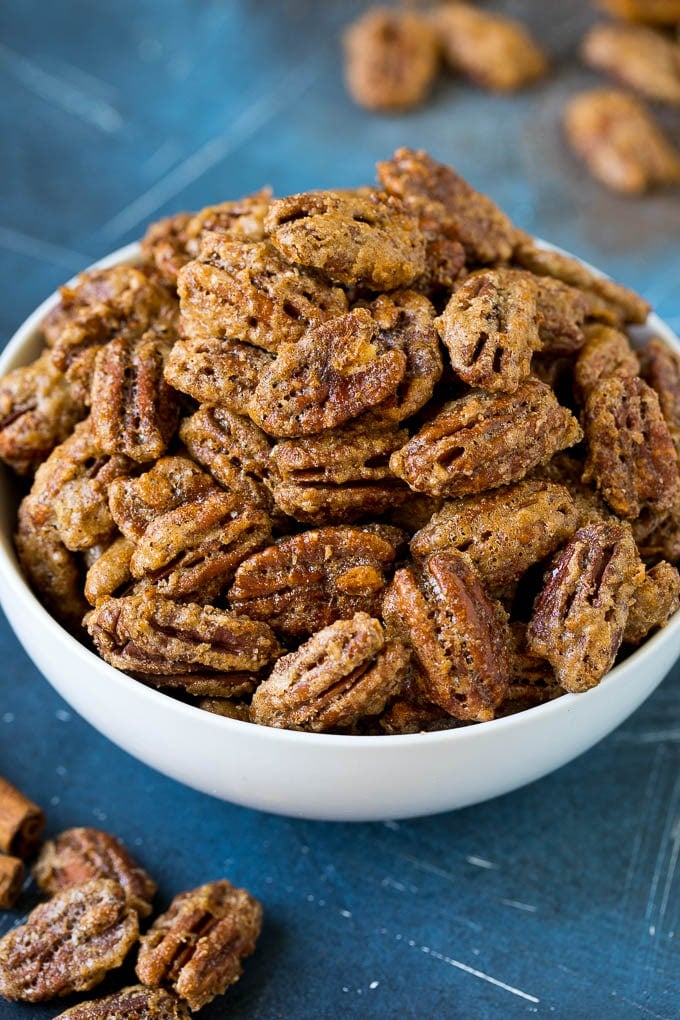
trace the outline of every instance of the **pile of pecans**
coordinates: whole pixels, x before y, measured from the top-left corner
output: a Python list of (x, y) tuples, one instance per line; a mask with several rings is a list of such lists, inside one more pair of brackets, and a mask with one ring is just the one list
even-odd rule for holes
[(635, 352), (625, 330), (647, 318), (646, 301), (567, 256), (539, 246), (454, 171), (424, 153), (403, 149), (378, 166), (379, 186), (272, 198), (266, 191), (154, 224), (143, 241), (140, 263), (84, 272), (42, 324), (46, 347), (37, 361), (0, 381), (0, 455), (32, 485), (19, 508), (16, 547), (28, 580), (48, 609), (112, 665), (210, 712), (275, 727), (352, 734), (415, 733), (485, 721), (595, 686), (615, 662), (667, 621), (680, 603), (680, 473), (680, 358), (659, 338)]

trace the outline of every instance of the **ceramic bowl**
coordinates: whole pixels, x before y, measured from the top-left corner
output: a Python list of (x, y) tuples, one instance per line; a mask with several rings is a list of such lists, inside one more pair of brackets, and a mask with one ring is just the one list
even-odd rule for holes
[[(21, 644), (51, 685), (78, 713), (114, 743), (148, 765), (186, 785), (231, 802), (274, 813), (311, 819), (364, 821), (419, 816), (460, 808), (503, 794), (542, 777), (575, 758), (616, 728), (659, 684), (680, 654), (680, 612), (660, 631), (586, 694), (566, 696), (514, 715), (478, 725), (442, 732), (401, 736), (355, 737), (278, 730), (228, 719), (195, 708), (137, 682), (105, 663), (71, 636), (42, 608), (23, 578), (12, 545), (16, 508), (15, 487), (8, 471), (0, 476), (0, 603)], [(53, 294), (25, 321), (0, 356), (0, 375), (32, 360), (39, 351), (38, 325), (59, 297)], [(661, 336), (680, 354), (680, 340), (654, 315), (636, 335), (642, 343), (651, 332)], [(103, 266), (134, 260), (138, 250), (133, 244), (98, 263)]]

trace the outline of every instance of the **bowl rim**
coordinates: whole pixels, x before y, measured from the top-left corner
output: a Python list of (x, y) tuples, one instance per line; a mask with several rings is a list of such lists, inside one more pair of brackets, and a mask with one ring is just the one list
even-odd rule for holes
[[(109, 664), (72, 635), (43, 607), (23, 576), (14, 549), (11, 534), (0, 533), (0, 573), (13, 594), (45, 627), (49, 636), (72, 653), (89, 672), (94, 671), (109, 684), (116, 684), (123, 694), (138, 698), (182, 720), (195, 723), (200, 719), (203, 725), (225, 734), (247, 731), (256, 740), (273, 741), (283, 745), (303, 741), (309, 747), (317, 746), (335, 750), (344, 747), (360, 751), (382, 746), (411, 748), (452, 743), (464, 743), (537, 723), (556, 714), (568, 715), (570, 706), (585, 699), (602, 696), (602, 692), (635, 670), (641, 660), (675, 642), (680, 652), (680, 608), (667, 624), (607, 673), (596, 687), (579, 694), (566, 693), (547, 702), (499, 718), (438, 731), (407, 734), (356, 735), (312, 732), (271, 727), (218, 715), (183, 701), (131, 677)], [(59, 289), (43, 301), (19, 326), (0, 353), (0, 376), (20, 365), (22, 348), (34, 339), (45, 316), (59, 301)], [(137, 261), (140, 251), (140, 242), (134, 242), (116, 250), (81, 270), (85, 272)], [(634, 333), (644, 331), (660, 335), (680, 355), (680, 337), (652, 311), (643, 326), (635, 328)], [(551, 243), (535, 238), (539, 246), (578, 258)], [(582, 259), (577, 260), (600, 277), (607, 278), (605, 274)], [(80, 274), (75, 275), (63, 285), (72, 286)]]

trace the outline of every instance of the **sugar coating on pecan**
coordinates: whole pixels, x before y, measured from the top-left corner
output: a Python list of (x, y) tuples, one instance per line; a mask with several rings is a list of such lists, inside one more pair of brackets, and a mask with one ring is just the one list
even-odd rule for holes
[(250, 705), (246, 702), (223, 697), (208, 696), (199, 698), (196, 706), (202, 710), (207, 711), (213, 714), (243, 722), (252, 722)]
[(140, 984), (127, 987), (111, 995), (82, 1003), (67, 1010), (59, 1015), (55, 1020), (189, 1020), (189, 1013), (185, 1004), (170, 993), (162, 989), (153, 989)]
[(531, 565), (551, 553), (577, 530), (579, 515), (575, 503), (564, 486), (527, 478), (513, 485), (464, 499), (448, 502), (411, 541), (411, 553), (420, 560), (425, 560), (433, 553), (453, 549), (466, 554), (489, 590), (501, 589), (522, 576)]
[(622, 641), (629, 610), (636, 591), (644, 580), (644, 570), (630, 529), (623, 524), (611, 522), (589, 524), (578, 530), (558, 555), (545, 580), (545, 584), (536, 601), (527, 632), (527, 646), (530, 651), (548, 660), (553, 667), (560, 685), (569, 692), (581, 692), (595, 686), (612, 666)]
[(626, 194), (640, 194), (656, 186), (673, 184), (680, 181), (680, 151), (671, 144), (640, 102), (625, 92), (599, 88), (578, 94), (569, 101), (564, 112), (564, 126), (566, 137), (574, 152), (584, 160), (591, 174), (610, 189)]
[(507, 269), (493, 269), (473, 273), (464, 280), (452, 295), (443, 313), (436, 321), (437, 330), (448, 351), (454, 372), (466, 383), (490, 391), (514, 392), (522, 381), (530, 375), (532, 354), (542, 347), (538, 326), (537, 307), (537, 288), (531, 275)]
[(135, 548), (135, 542), (121, 535), (103, 549), (88, 567), (85, 579), (84, 593), (86, 598), (91, 605), (96, 605), (100, 600), (122, 593), (120, 592), (133, 581), (130, 566), (130, 561)]
[(19, 474), (31, 474), (44, 461), (56, 446), (63, 442), (86, 413), (85, 405), (74, 397), (62, 372), (53, 365), (50, 353), (46, 351), (28, 366), (14, 369), (0, 380), (0, 458)]
[(674, 26), (680, 23), (680, 0), (598, 0), (598, 6), (617, 17), (636, 22), (661, 25)]
[(468, 77), (483, 88), (501, 92), (515, 92), (545, 76), (548, 66), (546, 55), (527, 29), (520, 21), (495, 13), (486, 12), (463, 3), (441, 4), (432, 11), (431, 20), (438, 34), (446, 60), (452, 69)]
[(601, 379), (617, 376), (632, 377), (638, 375), (639, 364), (635, 353), (626, 334), (610, 327), (598, 324), (593, 324), (587, 328), (587, 338), (575, 361), (573, 370), (575, 391), (583, 403)]
[(397, 11), (379, 7), (371, 7), (346, 30), (343, 37), (345, 57), (345, 81), (351, 97), (361, 106), (372, 110), (387, 111), (404, 109), (418, 105), (425, 99), (432, 85), (439, 63), (439, 46), (434, 32), (427, 19), (414, 12)]
[(51, 896), (92, 879), (110, 879), (118, 883), (124, 891), (129, 905), (142, 917), (147, 917), (151, 912), (151, 904), (156, 891), (156, 883), (133, 858), (118, 838), (109, 833), (90, 827), (77, 827), (62, 832), (55, 839), (45, 842), (32, 871), (40, 888)]
[(373, 290), (391, 290), (411, 285), (425, 271), (425, 240), (419, 229), (417, 221), (399, 201), (379, 193), (364, 195), (344, 192), (320, 191), (290, 196), (273, 202), (267, 215), (265, 229), (271, 242), (289, 262), (321, 271), (329, 280), (346, 285), (361, 284)]
[(142, 937), (136, 968), (137, 977), (147, 986), (169, 988), (195, 1012), (237, 981), (242, 973), (242, 960), (253, 953), (261, 929), (262, 911), (260, 903), (245, 890), (233, 887), (225, 878), (177, 895), (166, 912), (156, 919), (147, 933)]
[(190, 258), (186, 250), (186, 228), (192, 217), (192, 212), (180, 212), (174, 215), (163, 218), (150, 224), (140, 243), (142, 258), (148, 265), (147, 273), (155, 272), (163, 282), (172, 287), (176, 287), (177, 273)]
[(309, 730), (319, 732), (350, 726), (362, 717), (381, 713), (388, 699), (397, 692), (408, 667), (409, 655), (400, 641), (386, 641), (381, 623), (364, 613), (356, 613), (352, 618), (339, 620), (317, 632), (294, 652), (279, 659), (269, 677), (256, 689), (251, 707), (253, 721), (278, 728)]
[(417, 698), (401, 697), (397, 696), (389, 704), (378, 720), (382, 731), (387, 734), (394, 735), (436, 732), (456, 728), (462, 725), (462, 721), (455, 718), (442, 708), (422, 697)]
[(218, 404), (237, 414), (247, 414), (249, 405), (260, 377), (274, 357), (268, 352), (236, 340), (209, 337), (204, 339), (181, 339), (174, 344), (165, 364), (165, 379), (173, 388), (192, 397), (200, 403)]
[(680, 50), (676, 42), (659, 32), (644, 27), (611, 22), (595, 24), (588, 32), (581, 43), (581, 54), (585, 63), (589, 66), (612, 76), (622, 84), (633, 89), (654, 100), (680, 105)]
[(632, 522), (633, 528), (641, 555), (646, 562), (653, 563), (665, 559), (673, 563), (680, 561), (680, 500), (678, 500), (668, 514), (652, 515), (649, 527), (645, 521), (645, 526), (641, 533), (637, 533), (637, 521)]
[(167, 456), (160, 459), (147, 471), (140, 475), (115, 481), (109, 488), (109, 505), (113, 519), (124, 536), (135, 542), (143, 536), (148, 526), (157, 518), (213, 491), (216, 487), (212, 478), (187, 456)]
[(411, 648), (412, 662), (422, 689), (428, 699), (459, 719), (481, 721), (492, 719), (496, 708), (505, 696), (509, 680), (509, 633), (506, 615), (500, 605), (489, 598), (478, 575), (464, 555), (454, 550), (432, 555), (417, 574), (410, 568), (398, 569), (384, 599), (383, 616), (389, 632), (405, 642)]
[(548, 661), (532, 652), (527, 646), (527, 624), (515, 620), (510, 627), (511, 636), (510, 653), (510, 682), (504, 699), (497, 712), (497, 717), (516, 713), (546, 702), (562, 695), (564, 691), (558, 682), (552, 667)]
[(223, 700), (244, 697), (252, 694), (262, 677), (256, 673), (239, 670), (228, 672), (196, 672), (169, 674), (146, 673), (135, 670), (129, 672), (134, 678), (150, 686), (172, 693), (187, 695), (193, 698), (210, 698)]
[(174, 602), (150, 591), (138, 595), (104, 600), (86, 616), (86, 626), (102, 657), (111, 664), (121, 669), (159, 675), (204, 672), (258, 671), (279, 654), (279, 645), (267, 624), (211, 606)]
[(114, 880), (96, 878), (63, 890), (31, 912), (25, 923), (9, 931), (0, 941), (0, 994), (11, 1001), (39, 1002), (93, 988), (112, 970), (120, 966), (139, 934), (138, 915), (127, 903), (124, 889)]
[(214, 339), (239, 340), (275, 353), (281, 344), (298, 341), (307, 329), (345, 311), (348, 304), (344, 292), (328, 283), (319, 276), (289, 262), (268, 242), (238, 242), (218, 233), (209, 233), (203, 239), (197, 256), (179, 272), (178, 291), (180, 299), (180, 331), (188, 341), (203, 341)]
[(539, 334), (543, 350), (550, 357), (557, 357), (561, 355), (571, 355), (582, 347), (585, 341), (584, 325), (588, 317), (599, 312), (599, 301), (587, 292), (551, 277), (531, 275), (537, 290), (536, 301)]
[(640, 368), (640, 375), (658, 395), (661, 412), (668, 426), (680, 458), (680, 357), (661, 338), (653, 337), (645, 346), (637, 352)]
[(664, 626), (670, 618), (680, 607), (680, 575), (677, 568), (664, 560), (646, 570), (644, 581), (637, 589), (627, 618), (623, 639), (627, 644), (638, 645), (653, 631)]
[(669, 512), (680, 494), (680, 476), (672, 439), (667, 425), (661, 413), (657, 393), (637, 376), (616, 376), (601, 379), (590, 392), (584, 410), (584, 428), (588, 444), (588, 453), (583, 480), (594, 482), (604, 498), (618, 516), (627, 519), (637, 518), (645, 508), (657, 514)]
[(311, 634), (341, 618), (349, 618), (359, 611), (377, 617), (387, 579), (386, 574), (396, 557), (395, 541), (389, 532), (348, 526), (314, 528), (288, 537), (246, 559), (236, 571), (235, 580), (228, 593), (229, 601), (234, 610), (257, 620), (266, 620), (276, 632), (294, 636)]
[(573, 414), (558, 403), (552, 391), (536, 379), (530, 378), (521, 383), (514, 393), (491, 394), (476, 390), (445, 405), (436, 417), (422, 427), (401, 450), (391, 456), (390, 468), (414, 489), (436, 496), (458, 497), (480, 492), (519, 480), (540, 463), (548, 461), (554, 453), (578, 442), (583, 434)]

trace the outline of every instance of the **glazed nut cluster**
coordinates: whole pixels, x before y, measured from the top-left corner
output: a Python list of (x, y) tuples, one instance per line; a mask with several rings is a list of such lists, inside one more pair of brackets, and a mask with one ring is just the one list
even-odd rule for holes
[(90, 271), (66, 288), (43, 324), (45, 348), (37, 361), (0, 381), (0, 453), (30, 487), (19, 508), (16, 544), (25, 575), (47, 609), (113, 666), (207, 711), (268, 726), (361, 735), (412, 733), (482, 722), (595, 686), (617, 661), (668, 620), (680, 602), (680, 358), (659, 338), (636, 351), (625, 330), (645, 322), (649, 308), (641, 298), (563, 254), (540, 247), (453, 170), (422, 152), (401, 149), (378, 167), (378, 185), (273, 198), (267, 191), (159, 222), (147, 231), (138, 264)]

